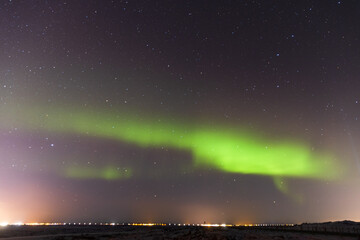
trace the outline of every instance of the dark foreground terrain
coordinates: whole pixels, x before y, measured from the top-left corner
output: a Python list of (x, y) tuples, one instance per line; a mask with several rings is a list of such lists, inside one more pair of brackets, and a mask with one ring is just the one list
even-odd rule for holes
[(360, 228), (358, 223), (346, 222), (340, 222), (338, 223), (308, 224), (304, 224), (291, 227), (205, 227), (183, 226), (153, 226), (149, 227), (139, 226), (46, 226), (11, 226), (0, 228), (0, 239), (15, 240), (89, 240), (98, 239), (105, 240), (136, 239), (160, 240), (163, 239), (209, 239), (213, 240), (228, 239), (249, 239), (253, 240), (260, 239), (279, 240), (283, 239), (300, 240), (316, 240), (329, 239), (360, 240)]

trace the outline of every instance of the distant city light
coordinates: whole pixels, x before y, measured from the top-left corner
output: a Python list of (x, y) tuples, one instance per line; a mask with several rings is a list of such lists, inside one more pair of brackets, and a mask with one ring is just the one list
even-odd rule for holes
[(21, 226), (25, 224), (21, 222), (17, 222), (12, 224), (11, 225), (17, 226)]
[(1, 222), (0, 227), (13, 226), (53, 226), (64, 225), (62, 226), (69, 225), (76, 225), (89, 226), (93, 225), (112, 226), (126, 225), (131, 226), (179, 226), (179, 227), (183, 226), (187, 226), (210, 227), (279, 227), (277, 226), (286, 227), (284, 226), (289, 227), (294, 226), (294, 224), (251, 224), (253, 223), (245, 224), (235, 224), (237, 225), (223, 223), (221, 224), (203, 223), (205, 224), (195, 223), (190, 224), (188, 223), (167, 223), (169, 224), (161, 223), (118, 223), (114, 222), (110, 223), (96, 223), (92, 222), (86, 223), (65, 223), (67, 222), (61, 223), (47, 223), (49, 222), (41, 223), (35, 222), (29, 223), (17, 222), (13, 223), (5, 222)]

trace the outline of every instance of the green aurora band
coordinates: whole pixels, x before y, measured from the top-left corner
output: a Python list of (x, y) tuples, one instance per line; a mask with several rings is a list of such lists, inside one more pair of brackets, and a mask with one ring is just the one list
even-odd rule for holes
[[(212, 168), (231, 173), (252, 174), (279, 177), (291, 177), (321, 179), (336, 179), (339, 175), (338, 166), (331, 155), (312, 151), (307, 145), (291, 141), (276, 142), (262, 140), (252, 133), (234, 128), (185, 122), (177, 122), (173, 120), (155, 118), (121, 113), (101, 111), (79, 111), (68, 109), (63, 110), (59, 109), (50, 110), (29, 108), (25, 111), (23, 107), (21, 113), (15, 112), (7, 114), (13, 119), (1, 119), (2, 123), (9, 121), (30, 130), (65, 133), (72, 134), (81, 134), (87, 136), (113, 139), (133, 144), (143, 148), (158, 148), (165, 147), (183, 151), (189, 151), (193, 155), (194, 167), (203, 167)], [(123, 178), (119, 176), (113, 176), (112, 171), (109, 175), (107, 170), (98, 170), (101, 172), (96, 174), (94, 169), (83, 172), (76, 169), (67, 171), (67, 176), (84, 178), (90, 176), (108, 179)]]
[(125, 171), (120, 171), (116, 168), (110, 166), (102, 168), (88, 167), (77, 167), (71, 166), (73, 167), (68, 167), (65, 172), (65, 175), (70, 178), (83, 179), (99, 179), (110, 180), (127, 179), (131, 177), (132, 176), (132, 172), (129, 168)]

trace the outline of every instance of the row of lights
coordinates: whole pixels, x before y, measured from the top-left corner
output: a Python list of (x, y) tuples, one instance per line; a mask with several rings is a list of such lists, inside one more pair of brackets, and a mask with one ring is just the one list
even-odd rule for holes
[(75, 225), (92, 226), (90, 225), (111, 226), (127, 225), (130, 226), (191, 226), (212, 227), (231, 227), (235, 226), (240, 227), (266, 227), (287, 226), (294, 226), (294, 224), (245, 224), (241, 225), (221, 224), (176, 224), (168, 223), (170, 224), (158, 223), (121, 223), (123, 224), (117, 223), (24, 223), (20, 222), (14, 223), (2, 222), (1, 224), (0, 222), (0, 227), (11, 226), (24, 226), (22, 225), (31, 226), (56, 226)]
[(248, 227), (275, 227), (282, 226), (280, 227), (290, 226), (294, 226), (294, 224), (244, 224), (242, 225), (236, 225), (234, 226), (241, 227), (245, 227), (243, 226)]
[(25, 225), (25, 224), (21, 222), (11, 223), (5, 222), (1, 222), (0, 225), (0, 227), (3, 227), (11, 225), (14, 226), (20, 226)]

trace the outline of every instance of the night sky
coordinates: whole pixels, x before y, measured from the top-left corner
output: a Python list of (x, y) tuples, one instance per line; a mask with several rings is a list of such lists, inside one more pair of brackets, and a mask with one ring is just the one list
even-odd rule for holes
[(240, 224), (249, 223), (311, 222), (350, 219), (360, 221), (360, 26), (360, 2), (356, 0), (284, 1), (105, 1), (53, 1), (0, 1), (0, 222), (69, 222), (78, 221), (137, 222), (226, 223)]

